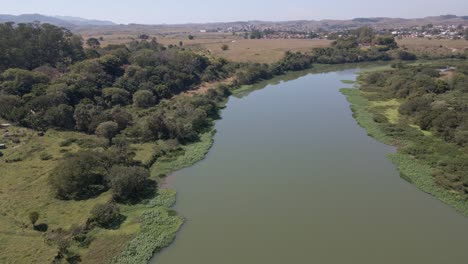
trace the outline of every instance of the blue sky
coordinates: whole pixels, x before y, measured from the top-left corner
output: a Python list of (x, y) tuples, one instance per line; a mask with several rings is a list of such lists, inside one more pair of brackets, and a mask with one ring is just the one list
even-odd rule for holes
[(374, 17), (379, 16), (411, 18), (445, 14), (468, 15), (468, 0), (362, 0), (358, 1), (342, 0), (286, 0), (282, 1), (272, 0), (233, 0), (229, 1), (213, 0), (80, 0), (0, 0), (0, 13), (7, 14), (39, 13), (49, 15), (65, 15), (96, 19), (109, 20), (119, 23), (143, 23), (148, 24), (171, 23), (200, 22), (212, 22), (248, 20), (264, 20), (273, 21), (306, 19), (310, 20), (331, 19), (349, 19), (359, 17)]

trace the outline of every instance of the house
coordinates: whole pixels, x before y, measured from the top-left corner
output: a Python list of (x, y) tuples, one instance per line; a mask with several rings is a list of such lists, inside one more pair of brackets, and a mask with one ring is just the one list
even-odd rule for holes
[(6, 149), (6, 145), (4, 144), (0, 144), (0, 149)]
[(12, 125), (7, 123), (3, 123), (1, 124), (0, 125), (0, 129), (5, 129), (10, 127)]

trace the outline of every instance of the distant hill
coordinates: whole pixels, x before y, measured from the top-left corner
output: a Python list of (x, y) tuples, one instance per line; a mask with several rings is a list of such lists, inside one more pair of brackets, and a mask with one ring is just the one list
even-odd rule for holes
[(137, 34), (143, 32), (150, 34), (195, 33), (201, 31), (214, 31), (238, 29), (244, 29), (248, 30), (252, 28), (281, 30), (292, 31), (305, 31), (322, 29), (327, 30), (335, 30), (350, 29), (365, 26), (370, 26), (379, 29), (388, 29), (405, 28), (415, 26), (423, 26), (428, 24), (441, 25), (460, 25), (468, 26), (468, 16), (442, 15), (420, 18), (391, 18), (383, 17), (357, 18), (346, 20), (334, 20), (330, 19), (322, 20), (307, 20), (285, 21), (246, 21), (228, 22), (206, 23), (176, 24), (164, 24), (154, 25), (136, 24), (120, 25), (98, 26), (91, 26), (78, 28), (74, 31), (86, 35), (127, 34)]
[(109, 21), (91, 20), (76, 17), (60, 16), (47, 16), (39, 14), (30, 14), (16, 15), (18, 16), (12, 15), (6, 15), (0, 14), (0, 22), (30, 23), (33, 22), (38, 21), (42, 23), (47, 23), (67, 28), (72, 29), (79, 27), (88, 26), (104, 26), (115, 25), (115, 23)]
[(336, 30), (354, 28), (360, 27), (365, 25), (380, 29), (387, 29), (416, 26), (421, 26), (429, 24), (440, 25), (463, 25), (468, 26), (468, 16), (445, 15), (420, 18), (413, 18), (409, 19), (401, 18), (374, 17), (366, 18), (357, 18), (346, 20), (334, 20), (330, 19), (322, 20), (271, 21), (248, 21), (205, 23), (177, 24), (161, 24), (157, 25), (131, 24), (126, 25), (116, 24), (110, 21), (92, 20), (68, 16), (47, 16), (39, 14), (26, 14), (17, 16), (11, 15), (0, 15), (0, 23), (4, 22), (27, 23), (37, 21), (44, 23), (48, 23), (67, 28), (75, 32), (94, 35), (101, 34), (126, 33), (131, 34), (144, 32), (149, 34), (170, 33), (185, 33), (198, 32), (201, 30), (207, 30), (212, 31), (225, 30), (234, 28), (249, 29), (253, 27), (261, 29), (270, 29), (296, 31), (304, 31), (321, 29), (330, 30)]
[(94, 25), (97, 26), (105, 26), (116, 25), (115, 23), (111, 21), (93, 20), (86, 19), (78, 17), (66, 16), (54, 16), (55, 18), (66, 21), (70, 23), (71, 23), (82, 26)]

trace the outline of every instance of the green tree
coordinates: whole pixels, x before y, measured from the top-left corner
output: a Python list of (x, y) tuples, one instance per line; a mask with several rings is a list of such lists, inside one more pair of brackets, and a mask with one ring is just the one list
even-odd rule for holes
[(118, 124), (118, 130), (121, 131), (128, 127), (129, 126), (133, 123), (133, 118), (132, 114), (127, 111), (119, 106), (115, 107), (111, 110), (111, 112), (112, 120)]
[(105, 204), (98, 204), (92, 209), (90, 218), (90, 222), (95, 223), (98, 227), (109, 229), (113, 229), (118, 227), (122, 221), (122, 216), (119, 208), (116, 204), (112, 203), (107, 203)]
[(46, 75), (41, 73), (20, 69), (11, 68), (7, 70), (1, 74), (1, 78), (2, 82), (0, 84), (0, 90), (7, 94), (17, 95), (22, 96), (26, 94), (30, 93), (34, 91), (37, 93), (41, 93), (41, 90), (45, 90), (48, 83), (49, 79)]
[(87, 199), (95, 196), (106, 190), (107, 190), (107, 184), (105, 180), (105, 176), (107, 172), (106, 167), (104, 166), (102, 154), (95, 152), (80, 152), (76, 154), (68, 157), (63, 160), (54, 168), (49, 177), (49, 183), (57, 198), (65, 200), (78, 200)]
[(193, 35), (189, 35), (188, 38), (189, 40), (193, 40), (195, 37)]
[(96, 38), (90, 38), (88, 39), (87, 39), (86, 43), (89, 47), (94, 48), (96, 48), (100, 46), (100, 41)]
[(128, 104), (129, 102), (130, 97), (130, 93), (129, 92), (125, 90), (120, 88), (111, 87), (109, 88), (104, 88), (102, 91), (103, 96), (105, 101), (109, 108), (116, 105), (120, 105), (124, 106)]
[(74, 117), (76, 124), (75, 128), (80, 131), (91, 133), (95, 132), (96, 129), (99, 124), (106, 121), (110, 119), (103, 111), (102, 107), (96, 106), (90, 103), (83, 103), (76, 106), (74, 113)]
[(229, 46), (227, 44), (223, 44), (221, 47), (221, 50), (225, 51), (229, 50)]
[(147, 90), (139, 90), (141, 91), (137, 91), (133, 96), (133, 104), (135, 107), (142, 108), (147, 108), (153, 106), (155, 103), (155, 99), (152, 92)]
[(72, 106), (64, 104), (60, 104), (60, 105), (49, 108), (45, 113), (43, 118), (49, 126), (65, 129), (72, 129), (75, 127), (74, 116), (74, 109)]
[(253, 30), (250, 34), (250, 39), (259, 39), (263, 38), (263, 33), (259, 30)]
[(139, 202), (143, 198), (147, 197), (148, 195), (153, 194), (157, 186), (156, 182), (149, 180), (149, 171), (142, 167), (136, 167), (114, 166), (110, 171), (109, 176), (111, 184), (111, 187), (113, 198), (115, 201), (123, 203), (132, 203)]
[(111, 121), (107, 121), (100, 124), (96, 129), (96, 135), (108, 139), (108, 143), (110, 147), (112, 144), (112, 140), (118, 133), (118, 124), (115, 122)]

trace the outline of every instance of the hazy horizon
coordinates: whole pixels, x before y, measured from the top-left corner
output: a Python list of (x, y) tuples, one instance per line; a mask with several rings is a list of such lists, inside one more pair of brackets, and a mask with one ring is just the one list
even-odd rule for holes
[[(400, 0), (388, 1), (364, 0), (357, 3), (343, 0), (316, 1), (298, 0), (289, 0), (287, 4), (263, 0), (255, 1), (240, 0), (230, 3), (224, 3), (220, 1), (208, 0), (203, 2), (186, 0), (180, 0), (176, 2), (142, 0), (137, 2), (131, 2), (118, 0), (114, 1), (107, 0), (99, 1), (82, 0), (78, 2), (74, 1), (47, 0), (43, 1), (24, 0), (15, 2), (0, 0), (2, 7), (0, 13), (16, 15), (25, 14), (39, 14), (51, 16), (71, 16), (89, 19), (106, 20), (121, 24), (135, 23), (140, 24), (176, 24), (245, 21), (259, 20), (266, 21), (312, 20), (335, 19), (343, 20), (361, 17), (417, 18), (450, 14), (461, 16), (468, 15), (468, 1), (460, 0), (447, 0), (443, 2), (431, 0), (425, 1), (421, 0), (407, 1)], [(113, 12), (108, 12), (111, 7)]]

